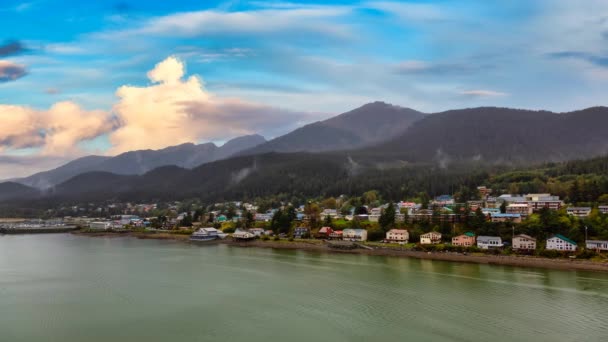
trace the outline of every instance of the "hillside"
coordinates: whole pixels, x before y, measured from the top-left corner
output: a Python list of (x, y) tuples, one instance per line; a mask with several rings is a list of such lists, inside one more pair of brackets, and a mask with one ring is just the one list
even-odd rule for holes
[(261, 135), (250, 135), (233, 139), (219, 147), (212, 143), (199, 144), (197, 145), (190, 143), (169, 147), (159, 150), (142, 150), (126, 152), (114, 157), (90, 156), (80, 158), (52, 170), (41, 172), (24, 178), (13, 181), (36, 188), (46, 189), (66, 181), (82, 173), (98, 171), (124, 175), (132, 175), (143, 174), (160, 166), (173, 165), (185, 168), (192, 168), (204, 163), (227, 158), (238, 152), (258, 145), (266, 141)]
[(21, 184), (13, 182), (4, 182), (0, 184), (0, 201), (8, 200), (11, 199), (15, 199), (30, 198), (38, 196), (40, 193), (38, 190)]
[(313, 123), (302, 127), (282, 136), (271, 140), (252, 149), (243, 152), (242, 154), (256, 154), (270, 152), (317, 152), (354, 149), (384, 141), (403, 133), (413, 123), (425, 117), (423, 113), (407, 108), (395, 106), (381, 102), (374, 102), (323, 121)]
[(429, 115), (424, 119), (415, 123), (404, 133), (394, 139), (366, 151), (368, 154), (381, 153), (412, 162), (423, 161), (433, 161), (445, 163), (461, 160), (476, 160), (497, 163), (535, 163), (547, 161), (561, 161), (578, 158), (587, 158), (608, 153), (608, 135), (604, 132), (608, 124), (608, 107), (594, 107), (579, 111), (559, 114), (545, 111), (534, 111), (503, 108), (484, 107), (469, 109), (455, 110)]

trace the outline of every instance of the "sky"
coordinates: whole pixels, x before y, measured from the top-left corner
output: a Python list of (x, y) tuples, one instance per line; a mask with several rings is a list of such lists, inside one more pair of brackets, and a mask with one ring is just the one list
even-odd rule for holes
[(272, 139), (306, 123), (321, 120), (373, 101), (382, 101), (431, 113), (456, 108), (494, 106), (552, 110), (562, 112), (606, 104), (608, 84), (608, 0), (530, 0), (491, 1), (481, 0), (369, 1), (162, 1), (0, 0), (0, 179), (24, 176), (60, 165), (77, 157), (90, 154), (112, 155), (135, 149), (157, 149), (186, 142), (222, 142), (237, 136), (258, 133)]

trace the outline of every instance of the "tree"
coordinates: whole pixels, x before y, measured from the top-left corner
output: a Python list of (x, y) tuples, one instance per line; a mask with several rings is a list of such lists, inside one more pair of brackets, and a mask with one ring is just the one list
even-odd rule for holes
[(382, 230), (385, 232), (389, 230), (394, 227), (395, 223), (396, 210), (392, 202), (391, 202), (385, 210), (383, 210), (380, 216), (379, 220), (379, 224)]
[(251, 228), (253, 225), (255, 221), (255, 219), (253, 213), (249, 211), (246, 211), (244, 215), (244, 224), (245, 228)]
[(332, 219), (330, 215), (327, 215), (325, 218), (323, 225), (326, 227), (329, 227), (334, 228)]
[(315, 203), (314, 203), (310, 201), (305, 205), (304, 210), (304, 212), (308, 217), (310, 225), (310, 228), (315, 228), (318, 226), (319, 222), (319, 218), (321, 211), (320, 207)]
[(335, 198), (334, 197), (330, 197), (321, 202), (321, 206), (326, 209), (336, 209), (337, 207), (337, 202)]
[(506, 201), (503, 201), (500, 206), (500, 212), (502, 213), (506, 213), (507, 204)]
[(597, 201), (601, 204), (608, 204), (608, 194), (604, 194), (600, 196), (599, 196)]
[(189, 211), (183, 218), (180, 222), (180, 225), (186, 227), (190, 227), (194, 224), (193, 223), (192, 217)]

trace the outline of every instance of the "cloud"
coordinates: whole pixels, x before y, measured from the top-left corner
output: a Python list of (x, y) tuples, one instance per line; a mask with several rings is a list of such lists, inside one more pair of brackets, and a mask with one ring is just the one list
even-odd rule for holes
[(547, 54), (548, 57), (555, 59), (569, 59), (582, 60), (586, 62), (590, 63), (596, 66), (604, 67), (608, 67), (608, 56), (598, 55), (586, 52), (578, 51), (562, 51), (558, 52), (555, 52)]
[(28, 148), (37, 148), (40, 155), (71, 155), (79, 153), (77, 143), (85, 140), (94, 138), (111, 130), (114, 124), (108, 113), (99, 110), (91, 111), (84, 110), (76, 104), (71, 102), (58, 102), (47, 110), (37, 110), (29, 107), (10, 105), (0, 105), (0, 121), (2, 125), (0, 132), (0, 151), (17, 150)]
[(25, 66), (7, 61), (3, 60), (0, 60), (0, 83), (5, 82), (14, 81), (26, 75), (27, 73)]
[(113, 109), (117, 119), (118, 128), (110, 134), (111, 149), (110, 155), (136, 149), (156, 149), (188, 142), (220, 140), (243, 134), (262, 133), (270, 126), (274, 129), (280, 130), (307, 117), (307, 114), (287, 111), (237, 99), (219, 98), (207, 91), (201, 78), (196, 76), (185, 77), (186, 73), (184, 63), (176, 57), (169, 57), (155, 66), (147, 75), (152, 84), (146, 87), (122, 86), (115, 93), (119, 100)]
[(489, 90), (483, 90), (479, 89), (481, 90), (467, 90), (460, 92), (461, 95), (469, 97), (479, 98), (483, 98), (500, 97), (509, 95), (507, 93)]
[(0, 57), (4, 57), (12, 55), (15, 55), (23, 52), (27, 50), (26, 49), (24, 45), (19, 41), (8, 41), (1, 45), (0, 46)]
[(443, 20), (449, 17), (449, 13), (446, 13), (443, 7), (432, 4), (416, 3), (403, 3), (391, 1), (375, 1), (366, 3), (366, 7), (371, 8), (392, 14), (408, 22), (422, 22)]

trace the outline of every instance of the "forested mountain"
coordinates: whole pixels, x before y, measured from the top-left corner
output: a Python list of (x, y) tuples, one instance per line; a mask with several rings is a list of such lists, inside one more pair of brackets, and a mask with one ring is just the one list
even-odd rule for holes
[(242, 154), (256, 154), (270, 152), (317, 152), (353, 149), (385, 141), (406, 131), (408, 127), (425, 116), (423, 113), (407, 108), (392, 105), (382, 102), (374, 102), (323, 121), (313, 123), (297, 129), (287, 134), (271, 140), (252, 149), (243, 152)]
[(85, 172), (100, 171), (123, 175), (132, 175), (143, 174), (151, 170), (162, 166), (173, 165), (185, 168), (192, 168), (204, 163), (227, 158), (238, 152), (258, 145), (266, 141), (261, 135), (250, 135), (233, 139), (219, 147), (212, 143), (201, 144), (197, 145), (190, 143), (169, 147), (159, 150), (142, 150), (127, 152), (114, 157), (96, 156), (82, 157), (50, 171), (41, 172), (25, 178), (14, 180), (19, 183), (30, 186), (43, 189), (49, 188)]
[(0, 184), (0, 201), (12, 199), (16, 199), (29, 198), (36, 197), (41, 192), (38, 190), (18, 183), (12, 182), (4, 182)]
[(545, 111), (535, 111), (488, 107), (456, 110), (429, 115), (413, 124), (408, 130), (397, 138), (368, 150), (367, 153), (389, 155), (412, 162), (433, 160), (444, 163), (457, 160), (477, 160), (495, 163), (536, 163), (546, 161), (562, 161), (577, 158), (587, 158), (608, 153), (608, 135), (605, 130), (608, 125), (608, 107), (595, 107), (573, 112), (559, 114)]

